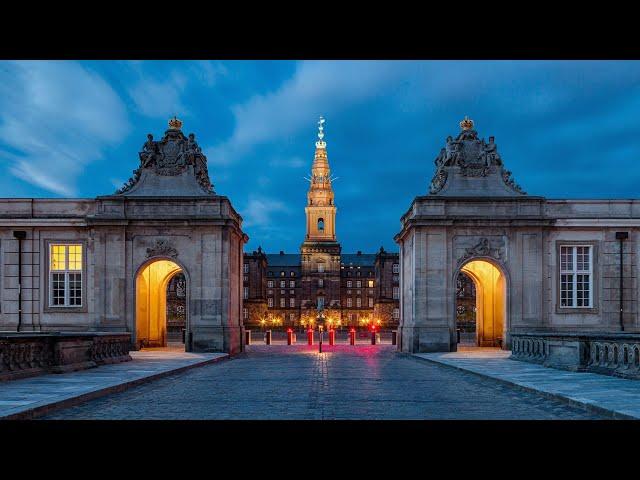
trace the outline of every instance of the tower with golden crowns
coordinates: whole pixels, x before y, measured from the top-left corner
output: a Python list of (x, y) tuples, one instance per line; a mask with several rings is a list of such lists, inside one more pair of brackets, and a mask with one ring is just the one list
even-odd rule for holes
[(337, 306), (340, 298), (340, 261), (341, 247), (336, 238), (336, 209), (332, 184), (334, 179), (331, 175), (324, 138), (324, 127), (325, 119), (321, 116), (318, 125), (318, 139), (315, 144), (316, 148), (310, 176), (307, 178), (310, 183), (305, 210), (306, 218), (306, 230), (305, 239), (301, 247), (301, 257), (303, 297), (303, 308), (314, 309)]

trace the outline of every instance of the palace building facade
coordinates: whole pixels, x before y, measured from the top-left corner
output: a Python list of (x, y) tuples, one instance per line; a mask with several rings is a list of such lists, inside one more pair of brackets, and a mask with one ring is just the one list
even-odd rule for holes
[(377, 253), (343, 253), (336, 235), (336, 208), (324, 133), (324, 119), (321, 118), (313, 163), (309, 179), (310, 185), (305, 209), (306, 219), (305, 235), (299, 253), (289, 254), (282, 251), (276, 254), (266, 254), (261, 248), (251, 253), (245, 253), (243, 271), (243, 323), (249, 328), (287, 326), (303, 327), (316, 324), (320, 315), (320, 322), (339, 327), (375, 325), (382, 328), (394, 328), (399, 323), (400, 309), (399, 257), (397, 253), (387, 252), (381, 247)]
[(161, 140), (155, 141), (150, 133), (139, 155), (139, 166), (125, 186), (113, 194), (90, 199), (45, 199), (23, 198), (0, 199), (0, 331), (27, 332), (117, 332), (129, 334), (132, 348), (166, 346), (170, 336), (180, 340), (184, 329), (185, 348), (189, 351), (223, 351), (233, 353), (242, 349), (242, 292), (241, 277), (243, 244), (249, 239), (241, 230), (242, 220), (227, 197), (214, 193), (207, 169), (207, 161), (193, 135), (184, 136), (182, 122), (174, 117)]
[[(498, 152), (494, 137), (480, 139), (471, 119), (460, 122), (461, 132), (454, 138), (449, 136), (435, 161), (435, 172), (427, 195), (416, 197), (401, 219), (402, 228), (395, 238), (400, 247), (401, 297), (400, 350), (408, 352), (456, 351), (460, 334), (472, 334), (472, 343), (479, 346), (497, 346), (512, 350), (515, 358), (575, 369), (613, 369), (640, 372), (640, 332), (638, 266), (640, 223), (640, 200), (580, 200), (552, 199), (527, 194), (514, 181)], [(469, 305), (469, 296), (475, 297), (475, 305)]]

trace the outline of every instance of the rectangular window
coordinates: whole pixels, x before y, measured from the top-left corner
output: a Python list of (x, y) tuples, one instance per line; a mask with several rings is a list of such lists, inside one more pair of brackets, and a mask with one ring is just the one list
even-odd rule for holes
[(361, 286), (362, 282), (359, 280), (357, 281), (356, 282), (356, 288), (361, 288)]
[(281, 288), (285, 288), (286, 286), (286, 281), (282, 280), (281, 282), (280, 280), (280, 286)]
[(319, 273), (323, 273), (324, 271), (324, 264), (322, 263), (318, 263), (317, 266), (318, 267), (318, 271)]
[(286, 299), (282, 297), (280, 299), (280, 307), (283, 308), (286, 306)]
[(247, 287), (243, 287), (243, 297), (244, 299), (248, 299), (249, 295), (249, 288)]
[(593, 301), (592, 246), (586, 245), (574, 245), (570, 246), (560, 246), (560, 308), (588, 308), (592, 307)]
[(352, 307), (352, 298), (348, 297), (350, 298), (347, 298), (347, 307), (350, 308)]
[(268, 307), (273, 307), (273, 299), (274, 298), (270, 297), (268, 299)]
[(324, 284), (324, 283), (323, 279), (318, 279), (318, 286), (319, 288), (323, 288)]
[(324, 302), (325, 298), (321, 296), (317, 297), (317, 308), (320, 309), (324, 308)]
[(289, 300), (290, 308), (294, 308), (295, 306), (295, 298), (290, 298)]
[(356, 307), (360, 308), (361, 306), (361, 299), (362, 298), (358, 297), (356, 299)]
[(399, 299), (399, 287), (395, 286), (393, 288), (393, 299)]
[(50, 276), (49, 280), (50, 290), (49, 306), (72, 307), (78, 307), (82, 306), (82, 283), (83, 261), (83, 246), (80, 244), (51, 244), (49, 249), (50, 261)]
[(348, 280), (347, 283), (347, 288), (352, 288), (352, 286), (353, 282), (350, 280)]
[(248, 282), (249, 278), (246, 274), (243, 278), (244, 283), (245, 282)]
[(248, 314), (248, 310), (247, 308), (243, 308), (243, 317), (245, 320), (249, 318)]
[(374, 281), (372, 280), (368, 280), (368, 286), (369, 288), (373, 288), (374, 286)]
[(392, 279), (394, 283), (398, 283), (399, 281), (399, 276), (397, 275), (393, 275), (393, 279)]
[(400, 315), (400, 311), (399, 308), (394, 308), (393, 311), (393, 318), (395, 319), (399, 319)]
[(249, 273), (249, 265), (248, 263), (244, 263), (243, 268), (244, 273)]
[(368, 298), (368, 306), (369, 308), (373, 308), (374, 304), (374, 302), (373, 298)]
[(293, 280), (289, 282), (289, 284), (290, 288), (294, 288), (295, 286), (295, 280), (294, 282)]
[(289, 315), (289, 319), (291, 323), (295, 322), (295, 313), (290, 313)]
[(392, 272), (395, 273), (399, 273), (399, 265), (400, 264), (394, 263), (392, 267)]
[(274, 281), (272, 280), (268, 280), (267, 285), (269, 288), (273, 288), (274, 284)]

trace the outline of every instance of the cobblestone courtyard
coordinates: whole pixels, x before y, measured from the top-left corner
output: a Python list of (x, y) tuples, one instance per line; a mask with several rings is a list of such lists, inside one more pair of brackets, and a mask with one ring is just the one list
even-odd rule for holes
[(317, 346), (269, 346), (253, 345), (246, 352), (231, 359), (171, 376), (49, 415), (45, 419), (598, 419), (597, 415), (566, 404), (512, 388), (471, 374), (396, 353), (394, 347), (386, 345), (352, 347), (347, 345), (325, 346), (325, 353), (318, 355)]

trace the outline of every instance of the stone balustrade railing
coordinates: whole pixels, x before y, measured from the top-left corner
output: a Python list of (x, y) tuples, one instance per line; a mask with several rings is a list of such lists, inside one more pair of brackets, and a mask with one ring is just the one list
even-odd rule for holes
[(511, 333), (512, 353), (511, 358), (541, 364), (545, 366), (576, 371), (587, 371), (612, 375), (628, 378), (640, 378), (640, 333), (584, 333), (580, 334), (532, 332), (528, 333)]
[(39, 333), (22, 333), (0, 332), (0, 381), (15, 379), (47, 373), (60, 373), (89, 368), (104, 364), (132, 360), (129, 354), (130, 346), (130, 333), (110, 333), (92, 332), (70, 333), (53, 332)]

